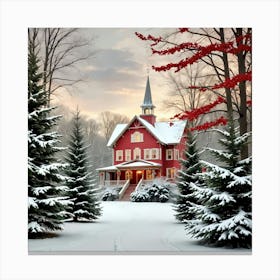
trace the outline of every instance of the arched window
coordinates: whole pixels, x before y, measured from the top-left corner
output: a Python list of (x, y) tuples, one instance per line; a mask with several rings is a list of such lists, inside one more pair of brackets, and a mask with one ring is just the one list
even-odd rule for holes
[(143, 142), (143, 134), (137, 131), (132, 134), (131, 135), (131, 141), (132, 143)]
[(127, 170), (125, 173), (125, 180), (131, 180), (133, 176), (133, 174), (131, 170)]

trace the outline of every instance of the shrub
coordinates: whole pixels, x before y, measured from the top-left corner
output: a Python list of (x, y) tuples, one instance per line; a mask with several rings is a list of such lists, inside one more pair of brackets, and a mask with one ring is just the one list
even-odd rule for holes
[(143, 186), (140, 190), (135, 191), (131, 193), (130, 200), (133, 202), (166, 202), (168, 201), (170, 197), (170, 193), (169, 189), (172, 185), (168, 183), (162, 183), (165, 181), (156, 180), (150, 185)]
[(104, 201), (114, 201), (118, 199), (119, 197), (119, 192), (121, 188), (117, 187), (111, 188), (113, 187), (109, 187), (107, 188), (106, 188), (101, 197), (101, 200)]
[(130, 200), (133, 202), (148, 202), (150, 201), (150, 197), (147, 191), (145, 190), (140, 190), (132, 192), (130, 196)]

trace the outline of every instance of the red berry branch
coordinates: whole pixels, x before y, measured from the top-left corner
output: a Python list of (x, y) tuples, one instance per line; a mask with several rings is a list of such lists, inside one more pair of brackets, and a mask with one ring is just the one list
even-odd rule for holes
[(189, 30), (189, 28), (178, 28), (178, 29), (180, 33), (188, 32)]
[(226, 119), (222, 116), (221, 117), (213, 121), (204, 123), (205, 124), (199, 125), (195, 127), (190, 128), (190, 131), (194, 131), (196, 130), (200, 131), (209, 129), (215, 126), (222, 125), (226, 125), (228, 120)]
[(143, 34), (136, 32), (135, 31), (136, 36), (142, 40), (146, 41), (149, 40), (147, 41), (152, 41), (155, 43), (151, 44), (151, 46), (155, 46), (156, 45), (163, 40), (162, 39), (161, 37), (155, 37), (151, 35), (148, 35), (146, 38)]
[(206, 105), (199, 108), (194, 109), (191, 111), (186, 111), (182, 113), (177, 114), (170, 119), (174, 119), (176, 118), (181, 120), (185, 120), (186, 119), (190, 121), (192, 121), (196, 119), (201, 115), (207, 113), (213, 108), (219, 104), (226, 102), (225, 99), (219, 96), (216, 101)]
[[(179, 44), (175, 47), (169, 48), (162, 50), (156, 50), (153, 48), (151, 48), (153, 54), (166, 55), (173, 54), (180, 51), (185, 50), (196, 50), (197, 52), (192, 56), (188, 58), (182, 60), (177, 63), (170, 63), (166, 65), (160, 66), (153, 66), (152, 68), (156, 71), (160, 72), (163, 71), (167, 71), (173, 68), (176, 68), (175, 72), (179, 71), (187, 66), (192, 64), (211, 53), (216, 51), (229, 53), (236, 54), (242, 51), (251, 51), (251, 44), (238, 44), (244, 39), (251, 40), (251, 34), (247, 34), (242, 36), (237, 37), (236, 40), (225, 43), (214, 43), (207, 46), (201, 46), (196, 43), (187, 42)], [(161, 37), (155, 37), (151, 35), (145, 36), (141, 33), (135, 32), (136, 36), (142, 40), (155, 42), (150, 47), (157, 45), (159, 42), (163, 42)], [(188, 28), (179, 28), (179, 32), (183, 33), (184, 32), (188, 31)]]
[(196, 43), (187, 42), (178, 45), (174, 47), (163, 50), (156, 50), (153, 48), (151, 48), (153, 54), (165, 55), (168, 54), (174, 54), (175, 52), (179, 52), (186, 49), (196, 50), (200, 50), (202, 47)]
[[(225, 43), (219, 43), (211, 44), (207, 46), (203, 47), (201, 46), (197, 46), (197, 50), (199, 51), (192, 56), (188, 58), (182, 60), (177, 63), (170, 63), (166, 65), (160, 66), (155, 66), (151, 67), (157, 72), (166, 71), (170, 70), (172, 68), (176, 68), (175, 72), (177, 72), (186, 67), (189, 65), (191, 65), (199, 60), (204, 57), (215, 51), (225, 52), (235, 54), (240, 51), (246, 50), (249, 51), (251, 50), (251, 46), (245, 45), (240, 45), (236, 48), (237, 47), (233, 47), (233, 42), (229, 42)], [(175, 52), (176, 48), (181, 49), (180, 45), (177, 46), (179, 47), (176, 47), (158, 52), (161, 54), (170, 54)], [(152, 49), (153, 53), (156, 51)], [(193, 48), (196, 45), (192, 45)], [(186, 47), (187, 43), (185, 43)]]
[(218, 84), (216, 84), (213, 86), (202, 86), (204, 87), (196, 86), (193, 85), (187, 88), (191, 89), (198, 89), (198, 90), (203, 92), (207, 90), (207, 89), (211, 89), (213, 90), (221, 88), (233, 88), (239, 83), (243, 81), (251, 81), (252, 79), (252, 73), (251, 71), (243, 74), (239, 74), (231, 78), (227, 79), (223, 82)]
[[(226, 53), (234, 55), (238, 55), (242, 52), (252, 52), (251, 41), (251, 34), (247, 34), (236, 37), (230, 41), (226, 42), (222, 41), (203, 46), (194, 42), (184, 42), (171, 47), (160, 50), (152, 47), (161, 42), (169, 43), (160, 37), (155, 37), (151, 35), (145, 36), (142, 34), (135, 32), (136, 36), (142, 40), (147, 41), (151, 41), (151, 49), (153, 54), (164, 55), (172, 55), (179, 52), (185, 51), (189, 51), (190, 57), (187, 57), (175, 63), (171, 62), (165, 65), (159, 66), (151, 66), (156, 72), (167, 71), (173, 69), (177, 72), (191, 65), (200, 61), (205, 57), (217, 52)], [(227, 77), (223, 82), (210, 86), (190, 86), (189, 89), (197, 89), (202, 92), (206, 91), (209, 89), (213, 90), (222, 88), (227, 89), (233, 88), (241, 82), (252, 80), (252, 72), (238, 74), (232, 77), (226, 76)], [(192, 121), (196, 119), (201, 115), (207, 113), (219, 104), (226, 103), (225, 99), (219, 96), (217, 100), (209, 104), (193, 110), (177, 114), (170, 120), (176, 119)], [(190, 131), (201, 130), (205, 130), (218, 125), (227, 125), (227, 120), (223, 116), (215, 120), (190, 128)], [(179, 33), (189, 32), (189, 28), (178, 28)], [(253, 101), (249, 100), (245, 104), (250, 107)], [(169, 126), (173, 125), (172, 120)]]

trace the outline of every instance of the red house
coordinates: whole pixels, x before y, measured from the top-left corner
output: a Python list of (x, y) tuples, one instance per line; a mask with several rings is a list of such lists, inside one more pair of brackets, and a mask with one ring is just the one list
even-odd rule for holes
[(143, 104), (141, 105), (142, 113), (140, 116), (134, 116), (128, 124), (118, 124), (115, 128), (108, 142), (107, 146), (113, 148), (113, 165), (97, 169), (99, 173), (100, 182), (103, 184), (110, 180), (111, 184), (115, 181), (128, 182), (135, 185), (144, 180), (151, 180), (157, 177), (164, 177), (173, 180), (177, 171), (180, 167), (180, 159), (183, 155), (186, 138), (185, 133), (186, 125), (186, 121), (176, 121), (171, 124), (168, 122), (156, 122), (156, 118), (154, 111), (155, 106), (153, 105), (149, 79), (148, 76)]

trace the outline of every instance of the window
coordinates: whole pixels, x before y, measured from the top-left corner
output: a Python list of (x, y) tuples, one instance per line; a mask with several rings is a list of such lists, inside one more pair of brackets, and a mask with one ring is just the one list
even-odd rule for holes
[(133, 152), (134, 160), (136, 159), (140, 159), (141, 157), (141, 149), (139, 148), (135, 148)]
[(144, 159), (148, 160), (153, 159), (159, 159), (160, 155), (160, 152), (158, 148), (154, 148), (152, 149), (144, 149)]
[(150, 158), (150, 149), (144, 149), (144, 158), (145, 160), (149, 160)]
[(151, 158), (154, 159), (159, 159), (159, 149), (155, 148), (154, 147), (151, 151), (152, 153)]
[(174, 160), (179, 160), (179, 150), (178, 149), (174, 149)]
[(132, 134), (131, 135), (131, 142), (134, 143), (141, 142), (145, 141), (143, 139), (143, 134), (137, 131)]
[(171, 149), (167, 149), (166, 152), (166, 160), (172, 160), (173, 159), (173, 155), (172, 151), (174, 150)]
[(130, 149), (126, 149), (125, 152), (125, 161), (130, 161), (131, 159), (131, 150)]
[(123, 161), (123, 150), (116, 150), (116, 161)]
[(175, 168), (166, 168), (166, 177), (169, 179), (174, 179), (175, 177)]

